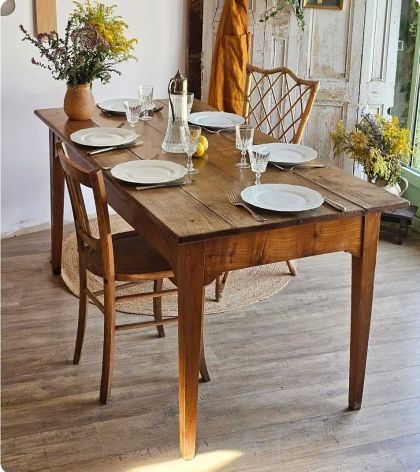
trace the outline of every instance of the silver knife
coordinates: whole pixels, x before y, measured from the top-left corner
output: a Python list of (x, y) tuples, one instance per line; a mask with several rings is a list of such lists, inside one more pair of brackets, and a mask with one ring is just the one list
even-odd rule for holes
[(325, 203), (336, 209), (341, 212), (345, 212), (346, 211), (346, 207), (343, 205), (342, 205), (339, 203), (329, 199), (330, 198), (323, 196), (325, 195), (321, 195), (323, 198)]
[(130, 148), (140, 146), (144, 144), (144, 142), (142, 141), (137, 141), (139, 142), (128, 144), (111, 146), (94, 150), (87, 153), (89, 155), (95, 155), (113, 150)]
[(168, 187), (179, 187), (188, 185), (192, 184), (196, 181), (194, 180), (188, 182), (163, 184), (159, 184), (146, 186), (138, 186), (137, 185), (136, 190), (140, 191), (152, 189)]

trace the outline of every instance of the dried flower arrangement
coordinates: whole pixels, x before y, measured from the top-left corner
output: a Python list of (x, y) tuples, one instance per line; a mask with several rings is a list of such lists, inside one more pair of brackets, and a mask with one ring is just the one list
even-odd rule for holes
[(411, 134), (409, 129), (400, 127), (399, 120), (394, 116), (390, 120), (380, 115), (372, 115), (368, 113), (363, 115), (361, 120), (356, 126), (354, 131), (347, 132), (342, 121), (338, 122), (335, 130), (330, 133), (334, 147), (334, 151), (336, 155), (344, 153), (362, 165), (365, 173), (372, 183), (382, 178), (388, 185), (396, 185), (401, 175), (401, 162), (408, 162), (413, 150), (411, 146)]

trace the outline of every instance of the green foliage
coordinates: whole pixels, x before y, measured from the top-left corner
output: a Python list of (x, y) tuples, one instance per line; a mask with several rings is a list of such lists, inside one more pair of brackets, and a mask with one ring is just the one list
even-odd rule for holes
[[(420, 3), (416, 0), (411, 0), (408, 22), (408, 34), (405, 39), (406, 41), (406, 46), (404, 52), (402, 54), (409, 58), (408, 62), (405, 66), (405, 70), (401, 71), (404, 75), (408, 72), (410, 74), (400, 87), (400, 91), (404, 93), (407, 105), (409, 101), (411, 90), (411, 71), (413, 70), (414, 62), (414, 57), (416, 38), (418, 26), (418, 16), (420, 8)], [(408, 113), (408, 105), (402, 114), (402, 118), (405, 123)]]
[(305, 24), (304, 15), (304, 9), (301, 0), (280, 0), (271, 8), (264, 13), (261, 18), (259, 22), (266, 22), (270, 19), (274, 17), (288, 5), (290, 5), (294, 12), (299, 26), (302, 31), (304, 31)]

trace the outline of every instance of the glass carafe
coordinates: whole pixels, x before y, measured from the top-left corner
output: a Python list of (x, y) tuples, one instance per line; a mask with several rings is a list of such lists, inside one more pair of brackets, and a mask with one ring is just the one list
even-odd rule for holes
[(179, 70), (175, 77), (171, 79), (168, 86), (169, 100), (168, 124), (166, 134), (162, 145), (162, 149), (167, 152), (176, 153), (184, 153), (181, 137), (181, 128), (187, 126), (188, 121), (187, 90), (187, 79), (180, 74)]

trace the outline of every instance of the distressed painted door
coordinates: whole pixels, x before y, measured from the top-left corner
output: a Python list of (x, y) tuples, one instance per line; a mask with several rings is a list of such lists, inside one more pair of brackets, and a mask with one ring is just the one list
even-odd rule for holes
[[(268, 68), (285, 66), (297, 72), (299, 76), (320, 81), (320, 88), (306, 128), (302, 143), (315, 148), (321, 157), (352, 173), (353, 163), (343, 157), (334, 158), (328, 133), (341, 118), (350, 129), (357, 122), (362, 106), (369, 105), (375, 110), (385, 111), (392, 105), (395, 73), (395, 58), (397, 47), (400, 0), (344, 0), (343, 10), (305, 9), (306, 26), (304, 33), (300, 32), (293, 14), (285, 9), (277, 18), (266, 23), (259, 23), (260, 15), (274, 4), (274, 0), (250, 0), (249, 18), (252, 37), (250, 62)], [(204, 46), (203, 99), (207, 98), (213, 45), (224, 0), (206, 0), (204, 8)]]
[(320, 81), (320, 88), (309, 119), (303, 142), (317, 150), (320, 156), (351, 172), (353, 168), (352, 162), (342, 156), (334, 158), (329, 133), (339, 120), (343, 120), (347, 127), (352, 128), (357, 121), (359, 110), (360, 77), (362, 60), (365, 0), (345, 0), (343, 10), (306, 9), (305, 16), (306, 24), (305, 31), (302, 37), (299, 50), (298, 71), (300, 76)]
[(394, 94), (397, 60), (401, 5), (401, 0), (369, 0), (369, 5), (366, 9), (366, 26), (364, 34), (363, 57), (361, 76), (360, 96), (359, 101), (362, 107), (367, 106), (372, 112), (387, 115), (389, 110), (394, 105)]

